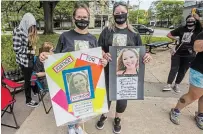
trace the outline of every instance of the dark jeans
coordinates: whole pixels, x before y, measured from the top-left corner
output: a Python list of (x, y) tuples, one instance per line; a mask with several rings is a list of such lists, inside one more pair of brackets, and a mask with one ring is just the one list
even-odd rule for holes
[[(116, 112), (119, 113), (123, 113), (125, 110), (127, 106), (127, 100), (117, 100), (116, 103)], [(105, 74), (106, 83), (107, 95), (108, 107), (110, 110), (111, 102), (109, 99), (109, 75), (107, 74)]]
[(25, 95), (26, 99), (26, 103), (28, 103), (32, 100), (31, 95), (31, 83), (30, 79), (31, 81), (31, 76), (33, 71), (33, 67), (27, 67), (21, 66), (21, 68), (23, 73), (25, 84), (24, 82)]
[(178, 84), (180, 84), (184, 77), (191, 64), (191, 63), (194, 59), (196, 57), (181, 57), (177, 55), (175, 55), (171, 57), (171, 67), (170, 72), (169, 74), (167, 83), (170, 84), (172, 84), (176, 76), (176, 78), (175, 83)]

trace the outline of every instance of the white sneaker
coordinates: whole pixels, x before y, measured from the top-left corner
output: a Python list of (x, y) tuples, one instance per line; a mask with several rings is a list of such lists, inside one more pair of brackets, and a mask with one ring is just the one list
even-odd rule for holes
[(76, 134), (75, 130), (72, 128), (70, 129), (68, 129), (68, 134)]
[(172, 89), (172, 88), (171, 84), (169, 84), (165, 86), (162, 90), (163, 91), (171, 91)]
[(68, 134), (76, 134), (74, 127), (74, 125), (68, 125)]
[(173, 89), (176, 93), (180, 93), (180, 89), (178, 85), (179, 84), (175, 84), (173, 88)]
[(84, 132), (84, 130), (79, 126), (77, 129), (75, 126), (74, 130), (75, 129), (76, 134), (86, 134), (86, 132)]

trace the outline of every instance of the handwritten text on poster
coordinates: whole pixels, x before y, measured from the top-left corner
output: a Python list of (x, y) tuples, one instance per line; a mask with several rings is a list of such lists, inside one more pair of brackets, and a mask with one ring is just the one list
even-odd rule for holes
[(138, 81), (138, 77), (134, 76), (136, 77), (117, 77), (117, 99), (133, 99), (137, 98), (137, 89)]

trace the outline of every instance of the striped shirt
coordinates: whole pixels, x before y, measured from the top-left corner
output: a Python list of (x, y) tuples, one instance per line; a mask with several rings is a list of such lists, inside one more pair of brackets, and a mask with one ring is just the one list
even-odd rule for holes
[(29, 49), (28, 44), (28, 39), (27, 35), (23, 32), (23, 29), (21, 29), (17, 27), (17, 29), (16, 27), (13, 31), (13, 47), (16, 54), (16, 62), (20, 65), (25, 66), (23, 67), (28, 67), (29, 60), (30, 50), (32, 49)]

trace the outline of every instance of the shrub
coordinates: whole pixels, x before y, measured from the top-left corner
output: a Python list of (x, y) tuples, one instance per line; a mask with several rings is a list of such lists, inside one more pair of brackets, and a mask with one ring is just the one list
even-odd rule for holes
[(13, 69), (17, 68), (16, 60), (14, 50), (13, 51), (12, 36), (10, 35), (3, 35), (5, 36), (1, 36), (2, 41), (1, 46), (1, 52), (2, 50), (1, 54), (3, 67), (5, 68), (5, 70)]
[[(1, 44), (2, 52), (1, 54), (2, 58), (2, 63), (6, 71), (7, 70), (11, 70), (18, 68), (18, 65), (16, 63), (15, 53), (13, 49), (12, 38), (12, 36), (10, 35), (3, 35), (1, 36), (2, 40)], [(37, 44), (37, 50), (40, 48), (44, 41), (45, 42), (52, 42), (56, 47), (57, 41), (58, 43), (59, 34), (54, 34), (52, 35), (39, 35), (39, 40)], [(169, 41), (171, 40), (166, 37), (152, 37), (150, 40), (151, 44), (152, 42), (165, 41)], [(141, 36), (142, 42), (144, 44), (146, 44), (147, 40), (148, 39), (143, 36)], [(99, 38), (99, 34), (95, 35), (97, 39)], [(37, 56), (38, 55), (38, 51), (36, 51)]]
[[(13, 46), (12, 35), (2, 35), (1, 38), (2, 38), (1, 47), (1, 52), (2, 50), (1, 54), (3, 67), (6, 69), (4, 70), (12, 70), (18, 68), (18, 66), (16, 62), (15, 51), (14, 53)], [(51, 42), (56, 46), (59, 36), (58, 34), (54, 34), (52, 35), (39, 35), (39, 40), (37, 44), (37, 50), (42, 46), (43, 42), (47, 42), (47, 41)], [(38, 51), (37, 52), (36, 50), (36, 54), (38, 55)]]

